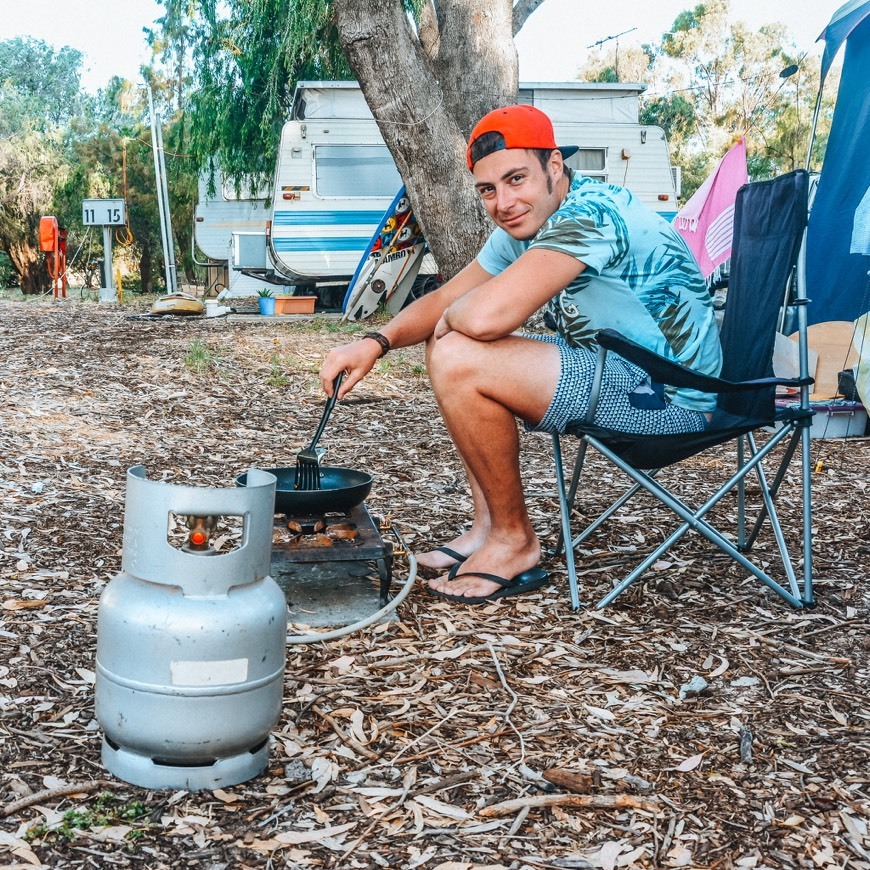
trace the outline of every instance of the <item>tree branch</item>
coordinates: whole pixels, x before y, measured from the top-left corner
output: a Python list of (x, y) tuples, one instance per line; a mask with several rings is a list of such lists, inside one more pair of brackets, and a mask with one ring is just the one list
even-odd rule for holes
[(428, 60), (433, 61), (437, 58), (440, 46), (440, 29), (433, 1), (429, 0), (421, 8), (418, 26), (418, 36), (423, 54)]
[(512, 26), (512, 30), (514, 37), (521, 30), (529, 16), (545, 1), (543, 0), (517, 0), (513, 7)]

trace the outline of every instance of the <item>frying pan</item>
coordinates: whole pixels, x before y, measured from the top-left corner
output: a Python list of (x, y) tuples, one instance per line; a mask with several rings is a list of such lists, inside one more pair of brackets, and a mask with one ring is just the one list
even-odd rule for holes
[[(372, 476), (362, 471), (338, 467), (321, 466), (321, 490), (294, 490), (296, 467), (262, 469), (276, 476), (275, 512), (295, 516), (317, 515), (329, 512), (345, 512), (358, 505), (367, 497), (372, 485)], [(236, 485), (246, 486), (247, 473), (236, 478)]]

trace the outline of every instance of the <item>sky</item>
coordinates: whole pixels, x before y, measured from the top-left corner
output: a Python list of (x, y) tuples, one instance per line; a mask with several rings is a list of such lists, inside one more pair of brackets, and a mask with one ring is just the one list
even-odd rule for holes
[[(139, 67), (151, 58), (142, 28), (151, 27), (164, 8), (155, 0), (0, 0), (0, 40), (29, 35), (58, 47), (69, 45), (85, 53), (82, 84), (91, 93), (106, 85), (113, 74), (140, 82)], [(588, 0), (545, 0), (517, 37), (521, 81), (565, 81), (574, 79), (588, 52), (586, 47), (600, 40), (637, 28), (619, 39), (619, 47), (659, 40), (680, 11), (693, 7), (698, 0), (622, 0), (618, 4)], [(755, 27), (778, 21), (786, 24), (798, 48), (820, 55), (822, 45), (813, 43), (842, 2), (838, 0), (731, 0), (732, 19), (743, 20)]]

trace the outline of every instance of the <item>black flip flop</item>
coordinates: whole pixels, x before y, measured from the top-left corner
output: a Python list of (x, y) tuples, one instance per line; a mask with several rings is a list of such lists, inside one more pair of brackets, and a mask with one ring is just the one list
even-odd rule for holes
[(451, 572), (457, 570), (468, 557), (446, 546), (437, 546), (433, 550), (441, 552), (455, 560), (454, 564), (446, 566), (440, 567), (420, 566), (419, 571), (422, 577), (429, 579), (440, 576), (446, 571)]
[[(457, 565), (466, 561), (468, 557), (446, 546), (441, 545), (434, 548), (435, 550), (443, 553), (456, 561)], [(445, 566), (451, 568), (455, 566)]]
[(466, 576), (479, 577), (498, 584), (499, 588), (488, 596), (471, 597), (456, 595), (439, 591), (427, 585), (427, 592), (435, 597), (453, 602), (465, 604), (484, 604), (506, 597), (521, 594), (538, 589), (547, 584), (549, 580), (549, 574), (538, 566), (517, 575), (509, 580), (494, 574), (472, 571), (449, 575), (451, 580)]

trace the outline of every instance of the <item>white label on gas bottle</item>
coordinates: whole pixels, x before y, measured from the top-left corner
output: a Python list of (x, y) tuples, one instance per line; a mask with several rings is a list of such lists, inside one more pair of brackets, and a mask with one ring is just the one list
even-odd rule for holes
[(170, 666), (172, 684), (180, 686), (200, 686), (233, 684), (245, 682), (248, 675), (248, 658), (241, 659), (209, 661), (171, 661)]

